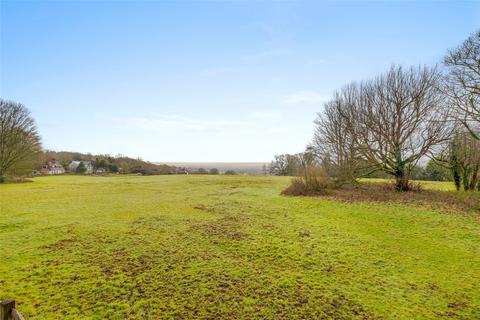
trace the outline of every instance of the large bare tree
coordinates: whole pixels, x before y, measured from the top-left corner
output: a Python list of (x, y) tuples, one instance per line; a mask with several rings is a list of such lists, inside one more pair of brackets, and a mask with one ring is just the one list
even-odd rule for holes
[(468, 130), (475, 139), (480, 140), (480, 30), (468, 38), (458, 47), (449, 51), (444, 59), (444, 63), (448, 69), (446, 92), (450, 99), (451, 104), (455, 106), (457, 110), (456, 117)]
[(5, 174), (13, 173), (27, 162), (35, 160), (41, 150), (40, 138), (36, 128), (35, 123), (28, 110), (21, 104), (0, 99), (0, 182), (3, 182)]
[(299, 166), (298, 159), (297, 155), (285, 154), (275, 155), (273, 160), (270, 164), (270, 172), (272, 175), (285, 176), (293, 176), (297, 174), (298, 166)]
[(358, 151), (368, 162), (380, 170), (395, 177), (397, 190), (402, 191), (408, 190), (411, 170), (417, 164), (419, 160), (448, 139), (449, 133), (445, 121), (444, 97), (439, 89), (441, 81), (441, 74), (436, 68), (422, 67), (405, 69), (399, 66), (393, 66), (388, 72), (379, 76), (373, 80), (363, 83), (350, 94), (343, 116), (347, 122)]
[(370, 165), (363, 159), (357, 147), (349, 119), (345, 117), (352, 99), (358, 94), (358, 85), (351, 84), (336, 92), (331, 100), (324, 104), (324, 108), (323, 112), (319, 113), (315, 122), (315, 131), (312, 145), (324, 168), (330, 176), (336, 178), (339, 183), (350, 183), (369, 172)]

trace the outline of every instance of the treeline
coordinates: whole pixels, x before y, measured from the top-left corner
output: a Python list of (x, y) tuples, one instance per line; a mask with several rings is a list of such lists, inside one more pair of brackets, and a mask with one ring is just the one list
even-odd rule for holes
[[(394, 177), (396, 190), (407, 191), (412, 189), (411, 180), (415, 178), (432, 178), (437, 175), (452, 178), (457, 188), (468, 191), (480, 189), (480, 30), (456, 48), (449, 51), (443, 61), (443, 66), (408, 67), (392, 66), (388, 71), (368, 80), (353, 82), (336, 91), (315, 120), (315, 135), (305, 152), (293, 158), (289, 155), (277, 157), (272, 164), (272, 170), (278, 174), (293, 174), (293, 162), (297, 163), (297, 173), (303, 180), (295, 182), (313, 190), (355, 184), (359, 178), (380, 175)], [(424, 170), (420, 169), (418, 163), (429, 157), (430, 162)], [(440, 168), (446, 168), (450, 174), (446, 174)]]
[(221, 174), (228, 175), (236, 175), (237, 173), (236, 171), (232, 170), (227, 170), (224, 172), (219, 172), (221, 171), (217, 168), (211, 168), (207, 170), (208, 169), (203, 168), (199, 168), (197, 169), (189, 169), (189, 174), (193, 174), (206, 175), (206, 174), (213, 175), (217, 175)]
[(67, 152), (63, 151), (59, 152), (46, 150), (48, 151), (43, 152), (41, 164), (47, 163), (50, 161), (57, 161), (68, 171), (69, 166), (72, 161), (90, 162), (92, 164), (94, 172), (99, 169), (103, 169), (102, 171), (111, 173), (132, 174), (152, 175), (173, 174), (177, 173), (178, 167), (156, 164), (138, 159), (131, 158), (121, 155), (112, 156), (107, 154), (103, 155), (99, 155), (85, 154), (77, 152)]
[[(437, 181), (453, 181), (453, 173), (445, 166), (440, 164), (436, 161), (430, 159), (425, 166), (421, 165), (415, 165), (411, 171), (410, 178), (414, 180)], [(302, 169), (302, 161), (303, 153), (299, 154), (283, 154), (275, 156), (269, 167), (270, 168), (269, 172), (271, 175), (284, 176), (298, 176)], [(372, 172), (365, 176), (367, 178), (389, 178), (390, 176), (380, 171)], [(328, 167), (328, 161), (321, 166), (323, 167)]]

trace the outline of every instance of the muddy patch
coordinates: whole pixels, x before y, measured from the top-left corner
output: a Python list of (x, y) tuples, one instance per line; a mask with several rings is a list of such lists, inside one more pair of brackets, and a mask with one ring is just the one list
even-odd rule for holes
[(164, 231), (166, 225), (167, 219), (161, 216), (147, 216), (145, 217), (140, 217), (134, 220), (130, 225), (127, 234), (132, 235), (141, 235), (147, 232), (155, 232)]
[(228, 213), (229, 207), (229, 205), (225, 203), (219, 203), (211, 205), (199, 204), (198, 204), (192, 207), (196, 210), (202, 211), (208, 213), (224, 214)]
[(229, 215), (215, 220), (204, 223), (196, 224), (190, 227), (191, 231), (201, 234), (202, 236), (213, 240), (214, 241), (223, 240), (227, 240), (238, 241), (245, 240), (249, 238), (248, 234), (241, 230), (241, 225), (246, 222), (246, 218), (233, 215)]
[(78, 243), (78, 239), (76, 236), (72, 236), (72, 237), (61, 239), (53, 243), (46, 245), (40, 247), (40, 249), (45, 249), (51, 251), (65, 250), (69, 247), (73, 246), (77, 241)]

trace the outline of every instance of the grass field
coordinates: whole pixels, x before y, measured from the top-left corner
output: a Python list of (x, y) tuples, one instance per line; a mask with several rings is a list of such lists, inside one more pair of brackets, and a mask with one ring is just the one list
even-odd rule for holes
[[(288, 183), (288, 178), (232, 176), (149, 176), (89, 177), (60, 176), (38, 178), (32, 183), (0, 185), (0, 299), (16, 298), (19, 310), (29, 319), (176, 319), (480, 319), (480, 223), (476, 218), (398, 204), (370, 203), (351, 203), (316, 198), (284, 197), (278, 194)], [(439, 184), (433, 188), (447, 188), (447, 184)]]

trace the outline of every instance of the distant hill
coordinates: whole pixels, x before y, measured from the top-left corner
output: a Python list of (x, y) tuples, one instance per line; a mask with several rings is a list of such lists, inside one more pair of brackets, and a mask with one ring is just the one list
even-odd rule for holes
[[(180, 167), (184, 167), (191, 170), (197, 170), (201, 168), (208, 170), (213, 168), (217, 168), (220, 172), (224, 172), (228, 170), (232, 170), (238, 173), (251, 174), (259, 175), (264, 173), (264, 166), (268, 166), (270, 164), (263, 162), (167, 162), (165, 163), (161, 163), (171, 166)], [(160, 164), (159, 162), (155, 164)]]

